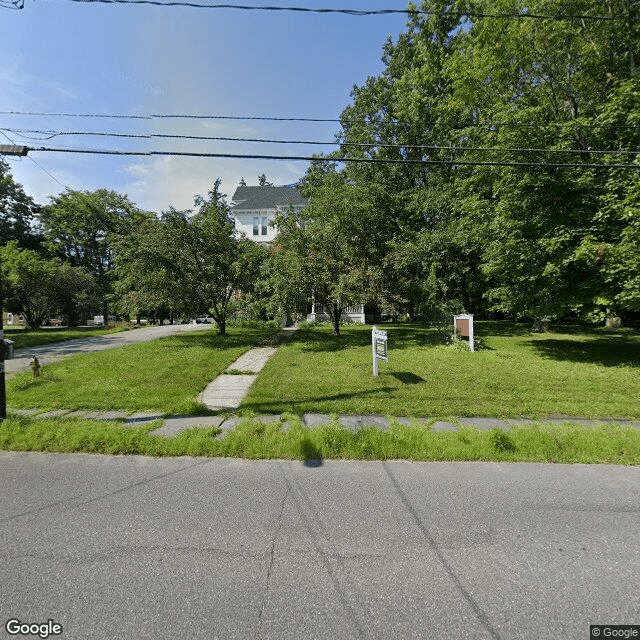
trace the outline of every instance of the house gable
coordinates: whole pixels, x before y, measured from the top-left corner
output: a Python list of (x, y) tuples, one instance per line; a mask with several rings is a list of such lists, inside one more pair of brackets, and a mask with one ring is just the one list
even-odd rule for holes
[(294, 186), (238, 186), (232, 198), (231, 212), (234, 218), (236, 229), (245, 234), (248, 238), (258, 242), (269, 242), (274, 239), (277, 234), (277, 229), (269, 226), (276, 214), (276, 209), (287, 210), (292, 206), (296, 212), (300, 210), (306, 205), (307, 201)]

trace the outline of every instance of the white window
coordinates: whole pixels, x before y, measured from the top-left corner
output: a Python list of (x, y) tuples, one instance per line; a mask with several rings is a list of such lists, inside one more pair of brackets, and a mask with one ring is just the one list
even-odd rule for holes
[(259, 217), (253, 217), (253, 235), (255, 236), (259, 235)]
[(265, 236), (267, 235), (268, 226), (267, 228), (268, 221), (267, 217), (262, 217), (262, 235), (266, 235)]

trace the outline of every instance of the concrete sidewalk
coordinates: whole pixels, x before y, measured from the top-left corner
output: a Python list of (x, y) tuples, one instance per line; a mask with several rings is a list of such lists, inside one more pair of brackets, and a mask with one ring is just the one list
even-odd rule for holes
[[(368, 415), (346, 415), (336, 416), (338, 423), (344, 428), (354, 432), (363, 427), (374, 427), (386, 431), (394, 420), (408, 426), (415, 425), (430, 426), (433, 431), (457, 431), (461, 428), (468, 427), (484, 430), (498, 429), (507, 430), (518, 426), (530, 424), (558, 425), (569, 424), (587, 427), (595, 427), (607, 424), (615, 424), (640, 429), (640, 421), (613, 419), (589, 419), (570, 416), (553, 415), (537, 420), (529, 418), (517, 418), (501, 419), (485, 417), (454, 417), (446, 419), (423, 417), (397, 417), (372, 414)], [(188, 429), (217, 427), (221, 429), (220, 439), (237, 425), (248, 418), (240, 416), (213, 415), (201, 416), (167, 416), (163, 414), (148, 412), (140, 412), (129, 415), (123, 411), (111, 411), (107, 412), (62, 410), (48, 411), (30, 409), (28, 410), (9, 410), (10, 414), (29, 416), (39, 418), (63, 417), (76, 419), (121, 420), (125, 427), (135, 427), (161, 420), (162, 424), (150, 434), (171, 437)], [(329, 414), (306, 413), (299, 416), (303, 425), (310, 428), (314, 428), (330, 424), (334, 417)], [(283, 421), (283, 428), (288, 428), (289, 422), (281, 413), (273, 415), (260, 415), (250, 418), (266, 424), (279, 421)]]

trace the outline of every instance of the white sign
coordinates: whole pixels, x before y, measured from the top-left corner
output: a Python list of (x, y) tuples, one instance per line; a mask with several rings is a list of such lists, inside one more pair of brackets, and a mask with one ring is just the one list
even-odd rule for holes
[(378, 377), (378, 360), (388, 361), (387, 340), (387, 332), (380, 330), (373, 326), (372, 329), (372, 346), (373, 368), (373, 373), (374, 377)]

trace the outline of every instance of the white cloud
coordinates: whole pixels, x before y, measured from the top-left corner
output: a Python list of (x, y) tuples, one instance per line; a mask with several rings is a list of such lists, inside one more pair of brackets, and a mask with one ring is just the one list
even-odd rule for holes
[(258, 175), (265, 173), (270, 181), (276, 184), (287, 184), (295, 182), (303, 175), (306, 169), (306, 163), (289, 163), (278, 165), (262, 163), (258, 160), (164, 157), (158, 157), (124, 165), (121, 170), (131, 178), (123, 190), (137, 204), (143, 209), (160, 212), (172, 206), (180, 210), (193, 208), (195, 195), (206, 195), (212, 188), (217, 177), (222, 180), (222, 192), (227, 194), (229, 201), (243, 176), (249, 184), (257, 184)]

